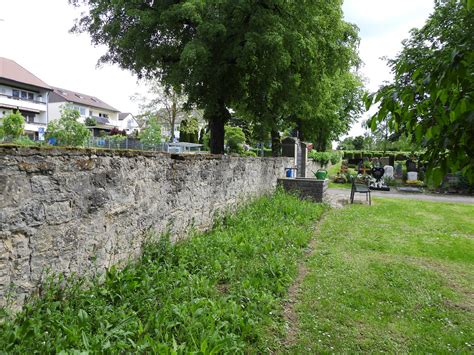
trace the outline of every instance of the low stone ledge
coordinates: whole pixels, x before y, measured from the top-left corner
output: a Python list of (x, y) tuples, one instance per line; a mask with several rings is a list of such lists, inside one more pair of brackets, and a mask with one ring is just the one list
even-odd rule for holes
[(315, 202), (322, 203), (328, 187), (328, 180), (319, 180), (312, 178), (279, 178), (278, 181), (278, 185), (282, 187), (287, 192), (297, 193), (301, 198), (305, 199), (309, 199)]

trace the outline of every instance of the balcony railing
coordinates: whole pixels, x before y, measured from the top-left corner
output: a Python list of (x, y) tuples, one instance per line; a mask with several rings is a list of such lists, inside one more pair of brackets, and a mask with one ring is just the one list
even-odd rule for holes
[(15, 100), (22, 101), (32, 102), (33, 103), (46, 105), (46, 103), (45, 101), (33, 100), (25, 98), (22, 98), (10, 95), (2, 94), (0, 94), (0, 96)]

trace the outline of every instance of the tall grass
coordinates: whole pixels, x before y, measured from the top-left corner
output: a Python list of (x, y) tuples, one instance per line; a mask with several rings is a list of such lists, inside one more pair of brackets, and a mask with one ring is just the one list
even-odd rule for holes
[(211, 232), (191, 236), (188, 240), (173, 245), (165, 237), (146, 246), (142, 258), (121, 270), (112, 268), (100, 279), (57, 279), (45, 287), (42, 297), (30, 300), (19, 314), (12, 316), (4, 312), (0, 321), (0, 349), (7, 352), (27, 353), (38, 352), (47, 353), (64, 351), (119, 352), (201, 353), (224, 352), (265, 352), (272, 348), (273, 342), (284, 330), (281, 312), (281, 303), (297, 270), (297, 263), (312, 235), (311, 226), (324, 210), (324, 206), (302, 201), (278, 191), (274, 196), (261, 198), (234, 214), (223, 218)]

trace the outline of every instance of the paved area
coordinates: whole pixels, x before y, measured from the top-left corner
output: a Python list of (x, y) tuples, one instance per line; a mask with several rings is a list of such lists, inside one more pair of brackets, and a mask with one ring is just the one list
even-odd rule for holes
[[(372, 191), (372, 197), (412, 199), (417, 200), (422, 200), (440, 202), (448, 202), (461, 203), (474, 204), (474, 196), (466, 196), (443, 194), (412, 193), (402, 192), (393, 189), (390, 191)], [(331, 188), (327, 190), (325, 201), (335, 208), (340, 208), (349, 203), (350, 193), (350, 189), (337, 189)], [(355, 202), (360, 203), (365, 203), (365, 194), (356, 194)]]

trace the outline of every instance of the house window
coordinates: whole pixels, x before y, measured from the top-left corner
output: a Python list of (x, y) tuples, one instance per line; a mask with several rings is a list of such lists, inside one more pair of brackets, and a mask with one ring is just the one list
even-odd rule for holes
[(86, 112), (85, 108), (83, 107), (77, 106), (73, 106), (73, 109), (78, 111), (79, 112), (81, 116), (85, 116)]
[(15, 89), (13, 89), (12, 92), (12, 96), (16, 98), (19, 98), (20, 96), (20, 91)]
[(25, 91), (21, 91), (21, 99), (27, 100), (28, 96), (28, 93)]
[(28, 100), (29, 100), (33, 101), (34, 99), (34, 94), (29, 92), (28, 93)]
[(108, 114), (103, 113), (99, 113), (99, 117), (106, 118), (108, 118)]

